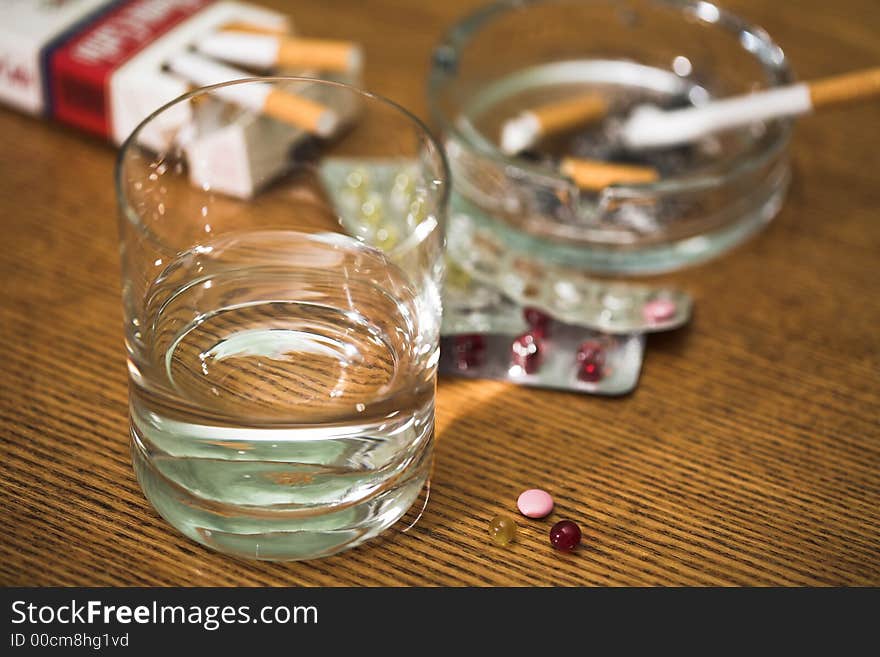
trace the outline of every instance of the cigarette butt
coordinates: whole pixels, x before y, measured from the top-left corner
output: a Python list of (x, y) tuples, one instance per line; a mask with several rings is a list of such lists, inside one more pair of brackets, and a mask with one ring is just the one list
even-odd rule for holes
[[(231, 85), (215, 89), (212, 93), (229, 102), (256, 112), (262, 113), (322, 137), (330, 136), (339, 126), (339, 118), (333, 109), (313, 100), (295, 95), (263, 82), (251, 82), (247, 84)], [(167, 63), (168, 69), (200, 87), (248, 77), (247, 73), (233, 67), (227, 66), (193, 53), (179, 53)]]
[(509, 155), (513, 155), (534, 145), (543, 137), (559, 133), (594, 122), (604, 117), (608, 111), (608, 103), (605, 98), (595, 93), (588, 93), (527, 110), (506, 122), (502, 127), (500, 144), (503, 151)]
[(242, 21), (233, 21), (223, 25), (222, 29), (227, 31), (251, 34), (280, 35), (287, 35), (289, 32), (289, 27), (281, 23), (275, 25), (263, 24), (259, 24)]
[(327, 72), (357, 72), (361, 70), (363, 62), (362, 50), (358, 45), (348, 41), (296, 38), (265, 34), (250, 34), (232, 31), (224, 31), (206, 36), (197, 42), (196, 48), (205, 55), (244, 66), (265, 69), (278, 66), (284, 67), (314, 69)]
[(560, 172), (574, 181), (578, 188), (586, 190), (599, 191), (610, 185), (625, 183), (648, 183), (657, 181), (659, 177), (658, 171), (653, 167), (633, 165), (616, 164), (593, 160), (567, 157), (563, 159), (560, 165)]

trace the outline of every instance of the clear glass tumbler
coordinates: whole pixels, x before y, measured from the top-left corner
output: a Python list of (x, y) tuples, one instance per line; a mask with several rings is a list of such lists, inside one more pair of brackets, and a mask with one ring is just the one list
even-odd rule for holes
[[(425, 484), (431, 463), (443, 269), (443, 230), (448, 194), (447, 167), (442, 150), (419, 120), (394, 103), (340, 83), (295, 78), (259, 78), (201, 88), (161, 108), (139, 126), (122, 147), (115, 172), (120, 216), (125, 333), (130, 377), (130, 428), (134, 469), (147, 498), (168, 522), (196, 541), (223, 552), (259, 559), (311, 559), (352, 547), (384, 531), (408, 510)], [(310, 98), (333, 119), (308, 125), (308, 117), (296, 116), (296, 98)], [(265, 98), (295, 99), (273, 114)]]

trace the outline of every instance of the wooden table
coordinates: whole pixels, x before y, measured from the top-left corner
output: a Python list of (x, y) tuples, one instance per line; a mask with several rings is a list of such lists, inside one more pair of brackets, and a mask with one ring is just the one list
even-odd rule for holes
[[(0, 361), (1, 585), (289, 585), (880, 584), (880, 273), (880, 141), (877, 103), (808, 118), (799, 125), (794, 143), (795, 181), (785, 209), (767, 231), (723, 259), (669, 278), (695, 295), (697, 313), (689, 329), (650, 338), (640, 386), (628, 398), (608, 399), (532, 390), (495, 382), (440, 381), (437, 459), (429, 507), (418, 525), (408, 532), (314, 563), (251, 563), (219, 556), (182, 537), (154, 513), (139, 490), (130, 466), (115, 207), (111, 183), (114, 151), (72, 131), (0, 110), (0, 209), (2, 220), (0, 332), (4, 353)], [(354, 38), (367, 46), (367, 85), (426, 116), (424, 81), (430, 49), (442, 30), (477, 1), (417, 2), (408, 0), (334, 1), (302, 0), (294, 17), (303, 33)], [(804, 1), (795, 8), (750, 0), (730, 0), (727, 5), (764, 26), (781, 43), (803, 79), (880, 63), (880, 10), (874, 0)], [(548, 521), (521, 521), (518, 541), (505, 550), (488, 543), (486, 522), (499, 511), (515, 514), (516, 495), (529, 486), (543, 486), (557, 497), (554, 519), (573, 518), (585, 529), (584, 546), (572, 556), (555, 553), (547, 543)], [(283, 0), (261, 2), (283, 8)]]

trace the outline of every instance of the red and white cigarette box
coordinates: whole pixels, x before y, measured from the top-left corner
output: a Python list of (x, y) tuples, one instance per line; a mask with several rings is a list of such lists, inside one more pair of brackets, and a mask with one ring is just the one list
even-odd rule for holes
[[(0, 5), (0, 102), (22, 110), (56, 120), (120, 144), (149, 113), (189, 90), (187, 81), (163, 71), (163, 64), (176, 53), (186, 50), (193, 42), (228, 23), (241, 22), (284, 32), (290, 28), (284, 15), (249, 4), (214, 0), (1, 0)], [(166, 147), (170, 135), (191, 118), (185, 104), (177, 114), (167, 113), (164, 124), (157, 124), (142, 135), (141, 141), (158, 150)]]

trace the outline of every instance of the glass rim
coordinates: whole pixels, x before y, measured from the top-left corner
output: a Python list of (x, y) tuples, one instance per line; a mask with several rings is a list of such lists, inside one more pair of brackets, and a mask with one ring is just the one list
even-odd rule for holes
[[(440, 125), (444, 134), (453, 134), (459, 142), (463, 143), (502, 168), (516, 170), (521, 176), (563, 183), (571, 183), (567, 178), (549, 168), (531, 163), (519, 157), (507, 155), (487, 139), (488, 146), (477, 143), (462, 133), (453, 117), (448, 117), (440, 108), (438, 98), (442, 95), (446, 82), (457, 74), (445, 69), (446, 60), (450, 59), (457, 64), (463, 50), (485, 26), (506, 13), (533, 5), (570, 3), (574, 0), (497, 0), (468, 14), (448, 29), (433, 51), (428, 84), (428, 104), (432, 119)], [(726, 185), (765, 166), (784, 151), (790, 141), (794, 123), (792, 119), (778, 119), (778, 133), (770, 142), (733, 160), (724, 170), (672, 177), (648, 183), (623, 183), (611, 185), (600, 193), (604, 195), (623, 196), (634, 198), (704, 191)], [(689, 12), (705, 23), (716, 26), (733, 34), (747, 32), (760, 42), (763, 48), (774, 49), (781, 54), (780, 60), (774, 64), (755, 51), (748, 50), (768, 76), (768, 89), (792, 82), (794, 77), (783, 51), (764, 29), (711, 2), (704, 0), (657, 0), (657, 4), (676, 10), (682, 14)], [(708, 9), (718, 17), (710, 21), (699, 15)], [(580, 4), (592, 4), (592, 0), (581, 0)]]
[(388, 256), (399, 255), (416, 247), (431, 234), (443, 227), (451, 196), (451, 171), (444, 148), (425, 123), (411, 111), (389, 98), (347, 83), (313, 77), (295, 76), (253, 76), (197, 87), (160, 106), (139, 122), (118, 148), (114, 166), (114, 190), (120, 215), (144, 233), (146, 237), (167, 252), (176, 254), (179, 249), (171, 248), (148, 227), (134, 209), (123, 189), (122, 172), (126, 156), (137, 143), (137, 138), (144, 127), (168, 109), (193, 98), (223, 87), (256, 83), (300, 82), (313, 83), (342, 88), (384, 106), (406, 118), (429, 143), (439, 159), (442, 177), (440, 193), (437, 197), (437, 225), (430, 230), (422, 230), (419, 234), (419, 239), (405, 239), (398, 245), (388, 250), (381, 249)]

